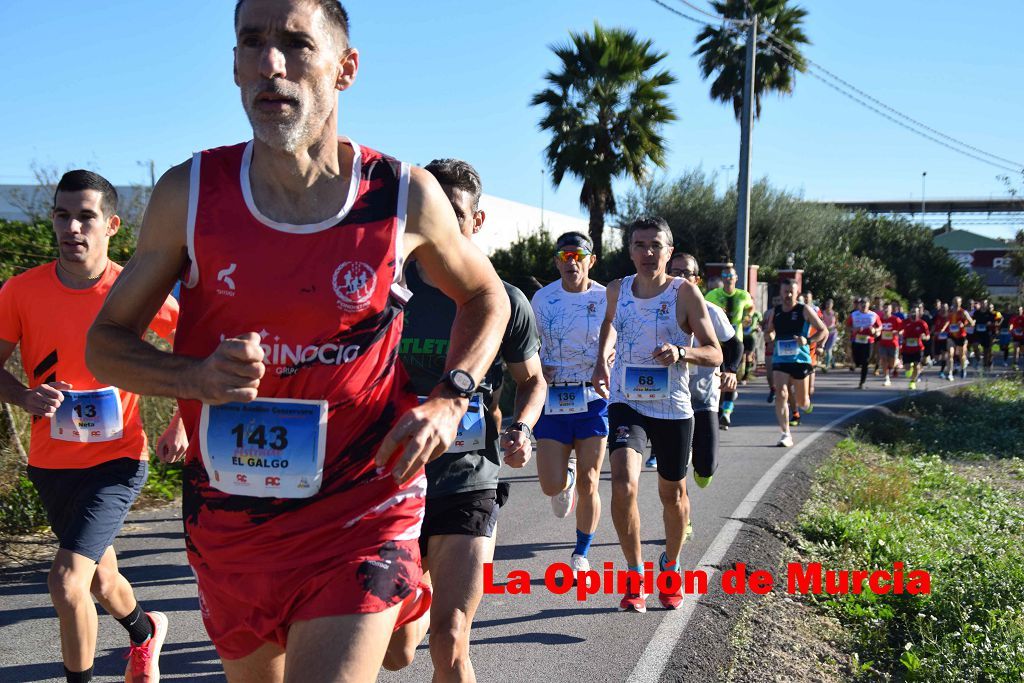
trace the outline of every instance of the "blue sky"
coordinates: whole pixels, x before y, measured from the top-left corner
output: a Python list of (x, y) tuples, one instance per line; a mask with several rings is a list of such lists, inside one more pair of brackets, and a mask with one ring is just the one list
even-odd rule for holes
[[(370, 146), (421, 165), (437, 156), (463, 157), (479, 167), (488, 193), (534, 205), (541, 203), (544, 136), (536, 127), (540, 112), (529, 106), (530, 95), (543, 87), (543, 73), (556, 65), (548, 46), (594, 23), (632, 28), (671, 54), (664, 64), (679, 78), (670, 95), (680, 120), (665, 130), (670, 146), (670, 177), (697, 166), (732, 177), (738, 157), (739, 131), (730, 107), (711, 102), (692, 53), (697, 27), (647, 0), (476, 0), (348, 0), (354, 45), (362, 52), (362, 66), (356, 86), (341, 98), (341, 131)], [(0, 1), (0, 62), (7, 65), (0, 119), (0, 183), (30, 182), (32, 163), (49, 167), (89, 166), (118, 183), (145, 182), (150, 158), (160, 173), (198, 149), (245, 140), (251, 135), (231, 78), (231, 0), (127, 0), (22, 2)], [(1024, 138), (1019, 127), (1024, 106), (1024, 58), (1019, 35), (1024, 6), (1019, 0), (995, 0), (970, 6), (948, 0), (805, 2), (809, 57), (889, 105), (973, 146), (1024, 163)], [(1005, 196), (998, 170), (913, 135), (864, 109), (809, 76), (799, 76), (793, 97), (768, 97), (754, 134), (753, 173), (813, 199), (920, 199), (922, 172), (927, 171), (926, 198)], [(569, 179), (558, 189), (544, 187), (546, 208), (577, 215), (579, 184)], [(996, 236), (1010, 236), (1019, 222), (989, 225), (954, 220), (954, 225)], [(675, 0), (665, 0), (692, 15), (697, 14)]]

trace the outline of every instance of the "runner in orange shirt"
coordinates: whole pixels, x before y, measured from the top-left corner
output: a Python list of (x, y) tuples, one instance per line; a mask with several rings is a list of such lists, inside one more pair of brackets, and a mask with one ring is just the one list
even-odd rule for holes
[[(0, 364), (6, 363), (19, 344), (29, 388), (6, 370), (0, 370), (0, 400), (20, 407), (32, 416), (28, 474), (38, 491), (59, 544), (47, 581), (58, 616), (65, 673), (68, 681), (91, 680), (97, 633), (97, 614), (92, 596), (128, 630), (131, 643), (127, 681), (158, 681), (158, 658), (167, 628), (167, 618), (159, 612), (143, 613), (127, 580), (119, 572), (112, 543), (145, 480), (148, 469), (148, 449), (136, 395), (99, 383), (85, 365), (85, 335), (122, 268), (107, 258), (108, 240), (118, 231), (117, 194), (109, 182), (93, 172), (78, 170), (66, 173), (57, 186), (52, 215), (60, 258), (14, 277), (0, 289)], [(176, 417), (158, 444), (158, 451), (169, 460), (184, 455), (184, 434)], [(168, 297), (149, 327), (170, 341), (179, 315), (176, 302)]]

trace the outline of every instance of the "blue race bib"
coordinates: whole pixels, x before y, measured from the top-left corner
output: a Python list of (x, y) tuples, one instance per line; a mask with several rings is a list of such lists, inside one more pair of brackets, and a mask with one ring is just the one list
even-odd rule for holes
[(546, 415), (557, 415), (585, 413), (588, 409), (585, 388), (583, 383), (575, 383), (560, 385), (548, 385), (547, 399), (544, 411)]
[(113, 387), (106, 387), (102, 389), (85, 391), (63, 391), (64, 400), (51, 418), (50, 437), (57, 440), (85, 443), (90, 442), (105, 442), (120, 439), (123, 435), (123, 413), (119, 391)]
[(217, 406), (203, 405), (200, 426), (200, 450), (212, 486), (225, 493), (260, 497), (304, 498), (313, 496), (321, 487), (326, 444), (327, 402), (322, 400), (264, 398), (248, 403), (230, 403)]
[(469, 407), (461, 420), (455, 439), (449, 448), (447, 453), (459, 453), (483, 450), (486, 440), (486, 426), (484, 420), (484, 402), (481, 394), (474, 394), (470, 399)]
[(626, 365), (624, 369), (623, 395), (630, 400), (638, 401), (661, 400), (669, 398), (669, 368), (665, 366), (642, 365)]
[(789, 340), (776, 340), (775, 355), (776, 356), (783, 359), (788, 358), (794, 358), (798, 355), (799, 347), (797, 340), (793, 339)]

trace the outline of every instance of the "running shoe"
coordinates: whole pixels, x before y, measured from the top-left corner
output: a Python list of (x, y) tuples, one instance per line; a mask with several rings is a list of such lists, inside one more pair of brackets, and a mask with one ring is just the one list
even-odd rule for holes
[(911, 369), (907, 369), (905, 373), (905, 377), (909, 378), (912, 376), (913, 372), (913, 370)]
[(940, 371), (938, 376), (939, 376), (940, 379), (946, 379), (946, 374), (944, 371)]
[(892, 383), (890, 378), (887, 374), (883, 383), (883, 386), (887, 386), (885, 387), (891, 386)]
[(688, 540), (692, 536), (693, 532), (692, 518), (688, 519), (687, 526), (684, 533), (684, 542)]
[(699, 475), (694, 472), (694, 480), (698, 487), (702, 489), (707, 487), (712, 481), (713, 475), (705, 477)]
[(554, 515), (559, 518), (564, 518), (568, 516), (574, 508), (576, 500), (576, 488), (575, 484), (576, 464), (570, 460), (569, 464), (569, 468), (572, 472), (573, 485), (557, 494), (550, 497), (551, 504)]
[(814, 409), (814, 404), (810, 402), (805, 410), (805, 414), (809, 414), (813, 413)]
[(167, 634), (168, 626), (168, 619), (162, 612), (147, 612), (146, 616), (150, 619), (153, 627), (153, 634), (146, 642), (140, 645), (131, 644), (130, 649), (124, 658), (129, 661), (124, 675), (126, 683), (155, 683), (160, 680), (159, 661), (159, 656)]
[(913, 391), (917, 389), (917, 386), (916, 381), (912, 380), (909, 384), (909, 391)]
[(570, 561), (570, 565), (574, 572), (585, 572), (590, 571), (590, 564), (588, 559), (586, 556), (574, 553), (571, 557)]
[(799, 426), (801, 418), (799, 411), (795, 411), (790, 415), (789, 426)]
[(953, 382), (955, 379), (954, 373), (952, 370), (948, 375), (947, 377), (948, 381)]
[(656, 456), (652, 454), (649, 458), (645, 461), (644, 466), (649, 469), (657, 469), (657, 460)]
[[(665, 609), (674, 610), (680, 606), (683, 597), (682, 593), (681, 580), (680, 586), (675, 593), (667, 593), (659, 591), (658, 598), (662, 605)], [(659, 570), (663, 572), (666, 571), (667, 557), (664, 551), (659, 558)], [(678, 560), (675, 571), (679, 572)]]
[(863, 390), (866, 388), (864, 381), (858, 384), (858, 389)]
[(775, 398), (775, 390), (771, 389), (769, 392), (767, 399), (767, 403), (771, 404), (772, 403), (774, 402)]
[(775, 444), (779, 447), (792, 447), (794, 442), (790, 433), (785, 431), (781, 436), (777, 444)]
[(620, 611), (646, 613), (646, 600), (647, 596), (641, 592), (627, 591), (620, 602)]
[(719, 414), (719, 428), (726, 431), (730, 428), (731, 424), (731, 412), (723, 412)]

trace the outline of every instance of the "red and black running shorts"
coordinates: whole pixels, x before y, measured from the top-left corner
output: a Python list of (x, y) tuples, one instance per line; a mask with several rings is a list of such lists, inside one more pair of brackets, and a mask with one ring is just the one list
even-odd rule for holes
[(419, 586), (422, 575), (419, 547), (417, 539), (397, 541), (373, 541), (367, 539), (364, 546), (352, 549), (334, 561), (282, 571), (266, 572), (227, 573), (216, 571), (195, 556), (190, 558), (198, 584), (200, 608), (205, 627), (221, 658), (231, 660), (243, 658), (267, 643), (274, 643), (285, 649), (289, 628), (293, 623), (325, 617), (381, 612), (400, 603)]

